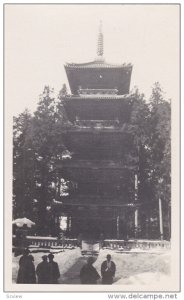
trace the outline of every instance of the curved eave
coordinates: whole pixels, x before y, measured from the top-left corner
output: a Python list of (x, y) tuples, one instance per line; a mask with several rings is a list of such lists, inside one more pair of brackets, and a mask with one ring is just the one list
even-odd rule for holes
[(64, 97), (62, 97), (63, 100), (70, 101), (78, 99), (83, 100), (91, 100), (89, 99), (98, 100), (96, 101), (101, 100), (122, 100), (127, 99), (131, 97), (131, 96), (130, 92), (129, 94), (119, 95), (89, 95), (88, 96), (82, 95), (81, 96), (77, 95), (67, 95)]
[(118, 69), (116, 68), (125, 69), (132, 69), (133, 65), (129, 63), (127, 64), (113, 64), (102, 62), (94, 61), (92, 62), (84, 63), (80, 64), (70, 63), (66, 63), (65, 66), (66, 69), (77, 69), (90, 68), (88, 69), (95, 68), (107, 68)]

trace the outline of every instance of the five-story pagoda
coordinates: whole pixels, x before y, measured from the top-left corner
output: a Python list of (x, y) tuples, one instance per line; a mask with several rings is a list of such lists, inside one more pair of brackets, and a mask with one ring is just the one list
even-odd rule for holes
[(125, 156), (128, 151), (126, 137), (123, 129), (130, 117), (131, 108), (130, 101), (131, 96), (129, 92), (132, 68), (131, 64), (114, 65), (106, 62), (103, 56), (103, 34), (100, 26), (98, 38), (97, 57), (94, 61), (88, 63), (76, 64), (66, 64), (65, 68), (71, 92), (71, 94), (63, 96), (62, 101), (67, 114), (68, 118), (72, 125), (70, 127), (63, 129), (63, 133), (65, 144), (72, 158), (64, 160), (58, 167), (61, 177), (70, 182), (71, 189), (68, 196), (59, 196), (55, 205), (55, 215), (58, 222), (63, 216), (67, 221), (66, 233), (71, 237), (76, 237), (80, 235), (84, 238), (93, 238), (98, 239), (102, 235), (106, 238), (120, 238), (135, 237), (135, 233), (138, 226), (138, 214), (139, 202), (137, 198), (137, 177), (135, 172), (127, 168)]

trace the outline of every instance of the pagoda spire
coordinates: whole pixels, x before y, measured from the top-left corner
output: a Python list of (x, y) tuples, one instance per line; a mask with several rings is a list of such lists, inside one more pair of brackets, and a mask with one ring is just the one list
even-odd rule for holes
[(98, 36), (97, 49), (97, 53), (98, 57), (102, 58), (103, 56), (103, 40), (102, 25), (102, 21), (100, 21), (99, 30)]

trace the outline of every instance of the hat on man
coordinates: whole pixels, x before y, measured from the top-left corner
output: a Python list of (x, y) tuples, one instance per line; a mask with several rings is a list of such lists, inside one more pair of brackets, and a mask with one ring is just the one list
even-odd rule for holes
[(95, 262), (94, 261), (93, 257), (88, 257), (88, 260), (87, 261), (89, 265), (91, 265)]
[(43, 261), (46, 261), (47, 259), (47, 255), (43, 255), (42, 257)]
[(24, 255), (28, 255), (30, 252), (31, 251), (27, 248), (25, 249), (24, 249), (23, 253)]
[(34, 261), (34, 259), (33, 255), (30, 255), (28, 256), (31, 261)]

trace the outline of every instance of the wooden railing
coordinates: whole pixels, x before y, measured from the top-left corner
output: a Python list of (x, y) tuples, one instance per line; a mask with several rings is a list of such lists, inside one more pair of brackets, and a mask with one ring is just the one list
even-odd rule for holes
[(31, 236), (27, 236), (27, 240), (29, 243), (29, 245), (38, 246), (44, 248), (55, 247), (59, 246), (68, 247), (72, 247), (72, 246), (76, 247), (78, 242), (77, 239), (59, 239), (55, 237), (43, 237)]
[(106, 248), (114, 250), (123, 250), (140, 249), (142, 250), (161, 249), (165, 250), (170, 249), (170, 243), (169, 241), (155, 240), (154, 241), (150, 240), (127, 240), (129, 241), (121, 240), (104, 240), (103, 244), (103, 248)]
[[(43, 248), (61, 247), (68, 248), (77, 247), (78, 245), (78, 240), (76, 239), (71, 239), (67, 238), (63, 239), (59, 239), (56, 237), (51, 237), (33, 236), (26, 236), (25, 241), (27, 246), (33, 246)], [(13, 236), (13, 240), (17, 239), (15, 238), (17, 237)]]
[[(126, 250), (128, 251), (132, 249), (149, 250), (153, 250), (160, 249), (165, 250), (170, 249), (171, 246), (169, 241), (161, 240), (127, 240), (129, 241), (123, 240), (112, 240), (108, 239), (103, 241), (104, 242), (100, 241), (99, 240), (100, 248), (105, 248), (115, 250), (120, 250), (124, 251)], [(68, 248), (76, 247), (80, 246), (78, 240), (76, 239), (68, 239), (70, 238), (58, 239), (57, 237), (53, 237), (31, 236), (26, 236), (25, 241), (27, 246), (43, 248), (61, 247)], [(14, 242), (16, 237), (14, 235), (13, 238), (13, 244)]]

